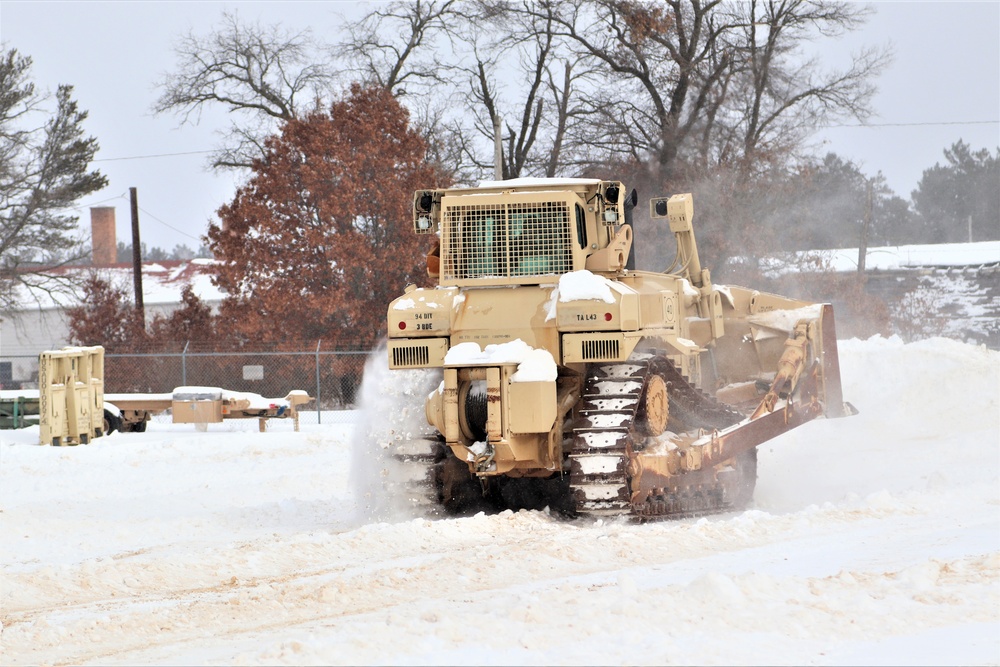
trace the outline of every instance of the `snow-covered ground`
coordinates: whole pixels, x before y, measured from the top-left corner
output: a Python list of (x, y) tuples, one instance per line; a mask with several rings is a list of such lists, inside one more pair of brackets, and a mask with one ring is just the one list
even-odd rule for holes
[(939, 338), (906, 345), (897, 339), (840, 342), (846, 396), (861, 412), (853, 418), (813, 422), (761, 447), (756, 507), (744, 512), (654, 524), (564, 519), (537, 511), (432, 521), (402, 516), (377, 497), (378, 449), (370, 434), (396, 429), (393, 419), (422, 414), (422, 378), (389, 374), (373, 364), (365, 396), (382, 407), (354, 414), (354, 423), (307, 425), (297, 434), (290, 423), (275, 422), (268, 433), (256, 433), (256, 422), (225, 422), (198, 433), (194, 425), (152, 424), (146, 433), (115, 433), (88, 446), (57, 448), (37, 445), (38, 428), (0, 432), (0, 664), (1000, 664), (1000, 353)]

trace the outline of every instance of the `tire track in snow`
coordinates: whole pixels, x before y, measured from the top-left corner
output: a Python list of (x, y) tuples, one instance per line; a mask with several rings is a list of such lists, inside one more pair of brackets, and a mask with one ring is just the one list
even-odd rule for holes
[[(357, 618), (373, 612), (431, 602), (444, 609), (468, 604), (462, 600), (490, 596), (526, 587), (543, 590), (589, 586), (628, 567), (654, 567), (681, 577), (670, 585), (679, 585), (716, 559), (798, 541), (835, 541), (843, 526), (874, 519), (904, 520), (920, 511), (903, 503), (881, 503), (874, 507), (832, 507), (777, 517), (758, 512), (644, 526), (622, 523), (598, 524), (566, 523), (536, 512), (442, 521), (370, 526), (338, 535), (284, 537), (264, 544), (259, 541), (238, 545), (233, 552), (213, 550), (196, 553), (185, 563), (155, 561), (134, 564), (130, 558), (90, 563), (92, 584), (142, 574), (141, 568), (160, 568), (159, 577), (151, 577), (140, 590), (119, 589), (123, 596), (88, 598), (98, 591), (85, 581), (48, 590), (48, 604), (17, 609), (5, 606), (3, 642), (14, 664), (45, 662), (85, 663), (122, 659), (155, 649), (172, 649), (256, 633), (270, 633), (336, 619)], [(352, 563), (319, 567), (316, 563)], [(787, 547), (800, 554), (802, 546)], [(142, 559), (156, 558), (147, 551)], [(575, 584), (580, 577), (591, 583)]]

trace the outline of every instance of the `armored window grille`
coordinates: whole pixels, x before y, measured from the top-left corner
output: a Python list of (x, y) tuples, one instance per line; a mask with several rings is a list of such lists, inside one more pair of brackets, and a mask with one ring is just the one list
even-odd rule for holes
[(566, 202), (523, 203), (450, 206), (445, 209), (442, 232), (443, 238), (442, 278), (446, 280), (488, 278), (504, 278), (565, 273), (572, 270), (571, 233), (569, 211)]

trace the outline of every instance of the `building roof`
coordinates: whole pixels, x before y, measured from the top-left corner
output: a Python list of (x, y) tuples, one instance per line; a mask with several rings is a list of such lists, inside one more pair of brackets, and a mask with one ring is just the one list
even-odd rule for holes
[[(214, 268), (217, 263), (215, 259), (194, 259), (190, 260), (169, 260), (142, 263), (143, 305), (163, 305), (180, 303), (183, 288), (189, 283), (198, 297), (208, 305), (218, 304), (226, 295), (211, 282), (215, 273)], [(55, 268), (46, 272), (56, 277), (84, 279), (93, 274), (115, 286), (124, 289), (129, 295), (133, 294), (133, 272), (131, 263), (94, 266), (70, 266)], [(81, 294), (60, 294), (57, 302), (51, 295), (39, 290), (30, 293), (22, 286), (17, 286), (18, 301), (22, 304), (21, 310), (59, 309), (78, 305)]]

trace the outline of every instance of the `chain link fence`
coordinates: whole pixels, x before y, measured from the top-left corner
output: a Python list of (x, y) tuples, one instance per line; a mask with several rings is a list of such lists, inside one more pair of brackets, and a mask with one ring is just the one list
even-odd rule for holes
[[(170, 394), (178, 387), (199, 386), (219, 387), (225, 390), (258, 394), (266, 398), (284, 398), (291, 390), (305, 390), (314, 400), (299, 409), (300, 421), (307, 424), (349, 421), (348, 411), (357, 407), (365, 364), (372, 351), (324, 349), (321, 343), (316, 343), (311, 349), (242, 352), (193, 351), (185, 344), (183, 348), (133, 353), (105, 353), (104, 389), (106, 394)], [(3, 389), (37, 389), (38, 358), (30, 356), (0, 356), (1, 385)], [(170, 415), (152, 416), (157, 421), (170, 421)]]

